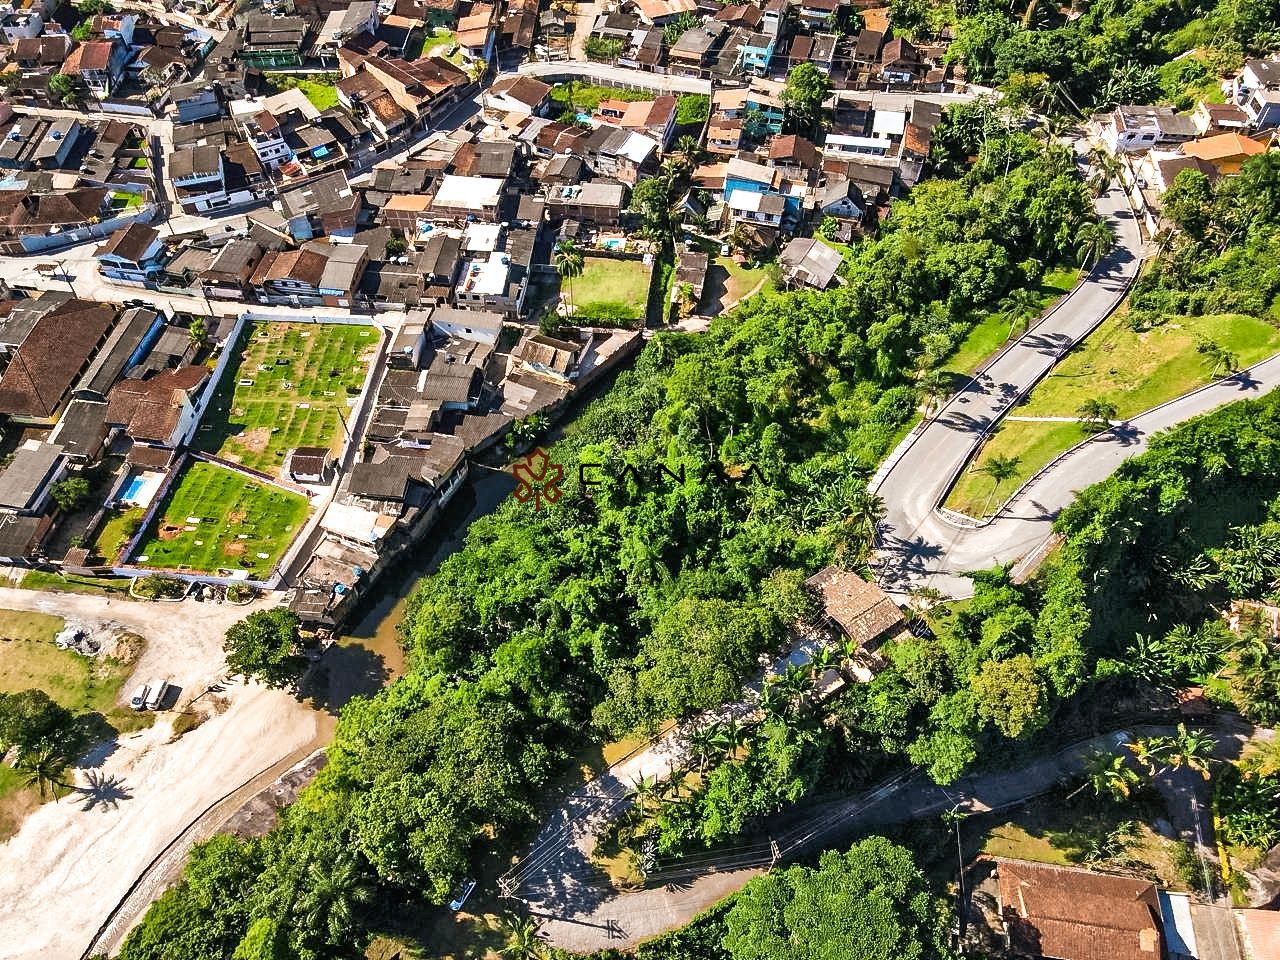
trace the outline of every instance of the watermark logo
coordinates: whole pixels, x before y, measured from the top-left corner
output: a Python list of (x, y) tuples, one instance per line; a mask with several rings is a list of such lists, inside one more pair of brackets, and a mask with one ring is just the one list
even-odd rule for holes
[(532, 500), (536, 510), (540, 510), (543, 502), (554, 505), (561, 497), (563, 492), (560, 486), (564, 478), (564, 469), (562, 464), (552, 461), (547, 451), (540, 446), (512, 466), (511, 472), (518, 485), (513, 493), (518, 502), (526, 503)]
[[(583, 494), (590, 499), (594, 489), (612, 482), (630, 481), (640, 488), (665, 487), (669, 489), (684, 485), (691, 473), (699, 482), (731, 487), (742, 486), (755, 482), (772, 485), (759, 466), (752, 464), (725, 466), (718, 464), (707, 464), (687, 474), (684, 464), (672, 469), (658, 462), (645, 468), (627, 464), (611, 469), (600, 463), (581, 462), (577, 466), (577, 478)], [(545, 449), (539, 447), (512, 466), (511, 472), (517, 484), (513, 496), (522, 504), (533, 501), (536, 510), (540, 510), (543, 503), (556, 504), (564, 494), (561, 485), (565, 478), (564, 465), (552, 460)]]

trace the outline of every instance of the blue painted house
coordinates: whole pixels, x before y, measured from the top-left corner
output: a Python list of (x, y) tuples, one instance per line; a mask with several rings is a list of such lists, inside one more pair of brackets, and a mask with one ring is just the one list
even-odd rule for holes
[(750, 35), (740, 49), (738, 61), (739, 68), (745, 73), (751, 73), (762, 76), (766, 73), (775, 49), (777, 38), (767, 33), (755, 33)]
[(761, 78), (752, 79), (743, 107), (747, 112), (758, 114), (763, 120), (770, 134), (781, 134), (785, 111), (781, 98), (784, 83)]
[(780, 170), (737, 157), (729, 159), (726, 168), (723, 196), (726, 203), (738, 191), (781, 197), (783, 201), (782, 219), (786, 222), (795, 222), (800, 218), (805, 190), (804, 184), (788, 182)]

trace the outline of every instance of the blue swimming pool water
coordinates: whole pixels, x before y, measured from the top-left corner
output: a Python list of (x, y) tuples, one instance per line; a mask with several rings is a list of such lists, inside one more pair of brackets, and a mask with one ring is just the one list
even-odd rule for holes
[(140, 491), (145, 486), (146, 482), (144, 476), (139, 475), (131, 477), (121, 492), (120, 499), (128, 501), (136, 499)]
[(619, 238), (611, 238), (603, 241), (603, 246), (607, 249), (615, 251), (622, 250), (625, 246), (626, 240)]

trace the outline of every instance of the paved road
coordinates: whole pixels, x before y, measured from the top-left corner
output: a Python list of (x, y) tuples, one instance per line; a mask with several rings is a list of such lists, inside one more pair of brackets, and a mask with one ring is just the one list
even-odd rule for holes
[(879, 570), (892, 570), (896, 578), (886, 583), (900, 588), (913, 583), (928, 583), (952, 597), (969, 596), (973, 585), (961, 573), (1015, 560), (1034, 552), (1050, 536), (1053, 519), (1085, 488), (1110, 476), (1124, 461), (1146, 450), (1152, 436), (1236, 400), (1259, 397), (1280, 387), (1280, 356), (1273, 357), (1223, 380), (1205, 386), (1145, 412), (1073, 448), (1026, 484), (992, 522), (977, 528), (956, 527), (931, 511), (926, 524), (919, 525), (907, 543), (886, 536), (887, 561)]
[[(789, 826), (809, 827), (806, 844), (799, 851), (816, 849), (860, 832), (937, 816), (954, 806), (972, 814), (996, 811), (1016, 805), (1079, 776), (1088, 757), (1096, 752), (1125, 753), (1135, 736), (1172, 735), (1174, 727), (1144, 726), (1097, 736), (1016, 770), (965, 777), (947, 788), (936, 786), (921, 772), (889, 782), (888, 789), (877, 789), (850, 799), (814, 806), (800, 813)], [(557, 878), (551, 876), (529, 897), (531, 912), (542, 920), (541, 932), (554, 946), (583, 953), (608, 947), (624, 948), (686, 922), (694, 915), (764, 871), (759, 867), (743, 868), (732, 859), (712, 860), (691, 858), (694, 868), (668, 885), (622, 894), (605, 889), (586, 864)], [(1237, 757), (1255, 729), (1231, 718), (1219, 733), (1218, 757)], [(775, 838), (783, 835), (782, 824), (770, 829)], [(726, 871), (718, 865), (728, 861), (736, 867)]]
[[(976, 530), (956, 527), (936, 511), (958, 473), (1000, 418), (1050, 370), (1070, 348), (1094, 329), (1120, 302), (1139, 267), (1141, 239), (1138, 227), (1120, 188), (1114, 188), (1096, 200), (1097, 210), (1116, 228), (1117, 248), (1100, 262), (1090, 275), (1029, 331), (986, 366), (982, 373), (941, 408), (936, 417), (903, 442), (873, 484), (888, 508), (875, 565), (881, 581), (889, 589), (903, 590), (927, 582), (951, 595), (964, 596), (972, 589), (967, 579), (955, 575), (1017, 558), (1033, 549), (1047, 536), (1049, 519), (1008, 517)], [(1065, 481), (1067, 494), (1081, 486), (1057, 473), (1048, 486), (1058, 493)], [(1033, 499), (1043, 504), (1043, 494)]]
[(561, 79), (587, 79), (600, 83), (673, 93), (692, 93), (708, 95), (713, 91), (711, 81), (702, 79), (660, 74), (605, 64), (574, 60), (555, 62), (528, 62), (520, 64), (515, 72), (525, 75), (542, 78), (550, 82)]

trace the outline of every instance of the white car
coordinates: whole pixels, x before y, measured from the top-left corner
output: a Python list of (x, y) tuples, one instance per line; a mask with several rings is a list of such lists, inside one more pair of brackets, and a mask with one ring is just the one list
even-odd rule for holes
[(145, 710), (149, 692), (149, 688), (147, 684), (141, 684), (134, 692), (130, 700), (130, 705), (133, 710), (140, 711)]
[(169, 690), (169, 683), (164, 680), (158, 680), (152, 682), (149, 686), (149, 692), (145, 702), (145, 708), (149, 710), (156, 710), (160, 708)]

